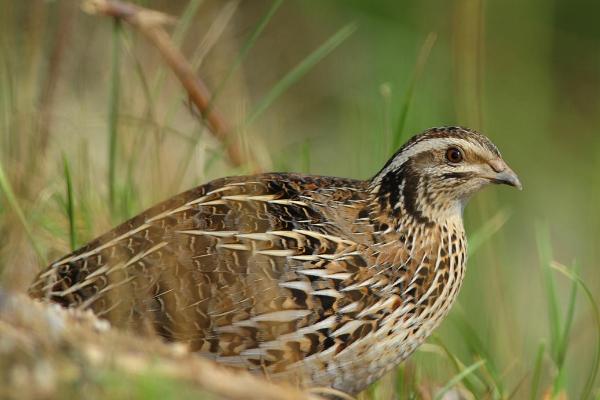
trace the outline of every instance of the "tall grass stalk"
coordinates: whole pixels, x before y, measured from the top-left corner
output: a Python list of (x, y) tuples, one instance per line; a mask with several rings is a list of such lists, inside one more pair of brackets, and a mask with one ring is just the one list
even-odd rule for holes
[(19, 203), (15, 195), (11, 185), (5, 172), (2, 164), (0, 161), (0, 189), (4, 196), (9, 206), (16, 215), (25, 232), (25, 233), (31, 244), (36, 254), (41, 261), (44, 261), (43, 253), (36, 240), (31, 228)]
[(445, 394), (456, 385), (462, 381), (468, 376), (470, 375), (476, 370), (485, 364), (485, 360), (481, 360), (477, 362), (464, 369), (459, 373), (449, 380), (443, 388), (439, 390), (434, 398), (435, 400), (439, 400), (443, 399)]
[(550, 327), (550, 349), (553, 360), (557, 363), (558, 357), (558, 347), (561, 328), (561, 323), (558, 304), (558, 296), (554, 279), (550, 266), (553, 258), (549, 235), (548, 227), (539, 223), (536, 226), (536, 236), (538, 249), (544, 282), (544, 287), (546, 294), (546, 298), (548, 302), (548, 316)]
[(109, 206), (114, 218), (116, 202), (116, 167), (117, 159), (119, 103), (121, 84), (120, 76), (121, 56), (122, 48), (120, 35), (121, 31), (121, 22), (116, 17), (113, 22), (112, 41), (112, 58), (110, 78), (110, 82), (108, 128), (108, 178)]
[[(590, 371), (580, 398), (584, 399), (591, 398), (594, 384), (600, 363), (600, 312), (597, 304), (591, 292), (578, 275), (575, 267), (569, 268), (557, 263), (553, 260), (548, 228), (539, 223), (536, 228), (538, 247), (544, 280), (547, 299), (551, 335), (550, 348), (550, 354), (557, 370), (552, 386), (552, 396), (555, 397), (566, 391), (567, 382), (565, 358), (571, 336), (571, 328), (575, 310), (577, 290), (582, 289), (592, 308), (597, 332), (596, 346)], [(569, 298), (567, 305), (564, 324), (562, 323), (558, 305), (559, 299), (553, 274), (553, 269), (557, 270), (570, 279), (572, 283)]]
[(485, 369), (488, 373), (488, 376), (491, 380), (491, 382), (485, 382), (488, 390), (499, 393), (503, 393), (503, 383), (497, 366), (492, 355), (492, 350), (485, 346), (484, 342), (477, 331), (472, 325), (467, 315), (461, 307), (455, 307), (454, 317), (452, 319), (456, 324), (458, 331), (460, 332), (469, 351), (474, 358), (481, 358), (486, 360)]
[(243, 45), (239, 53), (224, 77), (219, 84), (214, 92), (209, 109), (213, 106), (231, 77), (239, 68), (245, 59), (250, 50), (252, 49), (263, 31), (283, 2), (283, 0), (275, 0), (256, 26), (253, 31)]
[(558, 271), (578, 285), (582, 290), (591, 308), (596, 332), (596, 338), (594, 351), (592, 360), (592, 364), (588, 371), (588, 375), (585, 386), (579, 398), (584, 399), (593, 398), (593, 396), (599, 396), (600, 393), (593, 394), (594, 386), (598, 373), (600, 365), (600, 310), (597, 301), (589, 288), (577, 273), (575, 268), (568, 268), (565, 266), (555, 262), (554, 262), (549, 266)]
[(397, 151), (404, 140), (404, 131), (408, 115), (413, 98), (416, 85), (420, 78), (437, 38), (437, 34), (431, 31), (422, 45), (418, 56), (413, 75), (411, 79), (402, 104), (399, 118), (394, 131), (391, 152)]
[(66, 200), (66, 213), (68, 218), (69, 224), (69, 240), (71, 249), (74, 250), (77, 248), (77, 243), (75, 223), (75, 210), (73, 188), (70, 168), (68, 160), (63, 153), (63, 170), (65, 178)]
[(267, 109), (273, 104), (273, 102), (310, 70), (310, 69), (347, 39), (356, 29), (356, 24), (348, 24), (337, 32), (318, 48), (301, 61), (297, 66), (290, 71), (280, 80), (276, 83), (262, 100), (258, 103), (254, 109), (248, 116), (244, 125), (250, 125)]
[[(194, 18), (200, 7), (204, 2), (204, 0), (190, 0), (185, 8), (174, 29), (172, 36), (173, 43), (178, 46), (181, 46), (189, 29), (192, 25)], [(158, 97), (162, 89), (167, 74), (168, 68), (163, 67), (159, 69), (156, 75), (152, 87), (151, 96), (153, 100)]]
[(535, 361), (531, 383), (530, 400), (536, 400), (539, 390), (542, 372), (543, 366), (544, 355), (546, 350), (546, 344), (543, 340), (539, 345)]
[[(472, 373), (466, 375), (461, 380), (466, 389), (475, 395), (478, 393), (489, 390), (487, 383), (477, 375)], [(458, 374), (460, 374), (464, 371), (466, 367), (449, 349), (440, 337), (434, 334), (430, 340), (440, 347), (447, 359), (451, 362)]]
[[(231, 77), (241, 65), (249, 52), (254, 46), (263, 31), (283, 2), (283, 0), (275, 0), (256, 26), (251, 34), (244, 42), (240, 51), (229, 69), (214, 91), (210, 103), (207, 108), (208, 112), (214, 105)], [(195, 135), (191, 145), (187, 147), (186, 155), (182, 159), (178, 166), (173, 183), (174, 188), (179, 188), (190, 163), (197, 145), (202, 136), (200, 131)], [(175, 115), (175, 103), (170, 107), (163, 125), (168, 126), (171, 122)], [(209, 159), (214, 160), (214, 156)]]
[(511, 213), (509, 209), (501, 209), (491, 218), (480, 227), (471, 235), (469, 235), (468, 248), (469, 256), (472, 256), (480, 247), (480, 246), (486, 242), (504, 226), (510, 217)]

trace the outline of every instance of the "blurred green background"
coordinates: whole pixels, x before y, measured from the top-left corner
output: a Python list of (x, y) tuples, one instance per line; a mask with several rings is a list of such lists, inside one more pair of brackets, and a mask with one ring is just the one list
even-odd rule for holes
[[(137, 3), (181, 18), (173, 28), (186, 56), (193, 61), (198, 75), (218, 95), (217, 106), (233, 126), (244, 148), (254, 154), (262, 171), (290, 171), (361, 178), (371, 178), (393, 152), (395, 144), (431, 126), (462, 125), (482, 131), (496, 143), (525, 186), (523, 192), (493, 186), (474, 198), (465, 214), (472, 247), (467, 276), (457, 306), (424, 350), (364, 398), (383, 398), (396, 390), (399, 397), (424, 398), (458, 377), (465, 398), (535, 398), (566, 395), (570, 398), (600, 395), (590, 376), (597, 374), (598, 320), (584, 288), (552, 267), (556, 261), (577, 274), (591, 295), (600, 299), (600, 114), (600, 2), (580, 0), (535, 0), (361, 1), (357, 0), (285, 1), (145, 1)], [(2, 286), (22, 291), (40, 267), (158, 201), (216, 177), (252, 172), (254, 166), (231, 167), (221, 145), (206, 131), (190, 107), (181, 86), (146, 39), (125, 25), (115, 27), (110, 18), (86, 15), (77, 1), (0, 0), (0, 280)]]

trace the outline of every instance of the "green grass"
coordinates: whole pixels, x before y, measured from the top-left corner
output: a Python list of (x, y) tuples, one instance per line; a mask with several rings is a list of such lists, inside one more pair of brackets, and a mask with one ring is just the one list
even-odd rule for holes
[(244, 42), (239, 53), (223, 78), (213, 93), (213, 96), (209, 110), (215, 102), (216, 103), (223, 90), (233, 75), (242, 65), (242, 64), (266, 27), (269, 22), (273, 17), (282, 4), (284, 0), (274, 0), (271, 6), (258, 23), (252, 32)]
[(170, 379), (150, 371), (139, 376), (128, 376), (105, 371), (102, 375), (96, 378), (96, 384), (100, 387), (110, 388), (107, 393), (101, 394), (95, 394), (101, 397), (105, 396), (112, 399), (126, 399), (153, 400), (170, 399), (193, 400), (208, 400), (215, 399), (215, 397), (199, 390), (191, 385), (182, 384), (182, 382), (174, 379)]
[(559, 367), (559, 373), (555, 385), (555, 393), (564, 388), (564, 352), (566, 352), (569, 341), (570, 328), (574, 311), (575, 296), (578, 289), (582, 290), (591, 309), (595, 331), (596, 340), (593, 344), (593, 361), (588, 371), (586, 383), (581, 394), (581, 398), (588, 398), (594, 395), (594, 391), (599, 392), (595, 389), (595, 385), (600, 365), (600, 310), (598, 306), (597, 299), (589, 288), (577, 274), (577, 268), (568, 268), (558, 263), (554, 263), (550, 266), (572, 281), (572, 293), (567, 316), (567, 321), (561, 341), (559, 350), (557, 363)]
[(1, 211), (5, 214), (11, 211), (16, 215), (21, 227), (25, 232), (31, 246), (42, 261), (43, 259), (43, 253), (38, 243), (31, 227), (17, 198), (1, 163), (0, 164), (0, 190), (3, 196), (3, 201), (4, 199), (9, 207), (4, 206)]
[[(182, 16), (173, 28), (175, 43), (200, 66), (198, 72), (215, 94), (213, 105), (221, 109), (268, 171), (276, 166), (293, 171), (364, 178), (373, 175), (410, 134), (431, 126), (474, 123), (468, 115), (481, 115), (481, 126), (473, 126), (492, 137), (524, 182), (525, 190), (519, 193), (494, 187), (474, 198), (465, 213), (469, 236), (469, 265), (460, 301), (429, 343), (388, 379), (371, 387), (361, 398), (383, 400), (384, 393), (397, 393), (399, 398), (440, 398), (458, 388), (478, 399), (600, 398), (598, 375), (600, 360), (600, 325), (597, 239), (600, 235), (600, 140), (595, 106), (600, 102), (595, 86), (599, 66), (590, 49), (600, 30), (582, 14), (555, 17), (571, 6), (566, 0), (554, 2), (553, 9), (530, 1), (507, 7), (501, 0), (486, 1), (480, 20), (469, 20), (473, 13), (466, 1), (428, 7), (416, 1), (251, 2), (223, 11), (223, 5), (197, 0), (163, 3), (146, 1), (142, 4)], [(221, 144), (204, 131), (185, 102), (186, 95), (152, 48), (126, 26), (74, 12), (75, 22), (57, 85), (48, 153), (38, 157), (37, 118), (52, 41), (42, 39), (57, 30), (51, 2), (40, 2), (30, 8), (5, 0), (0, 0), (0, 101), (0, 285), (25, 285), (46, 259), (54, 259), (163, 198), (216, 177), (245, 172), (227, 165)], [(132, 383), (110, 376), (101, 378), (122, 398), (181, 398), (175, 383), (150, 375)], [(474, 39), (460, 33), (463, 26), (484, 27)], [(208, 45), (203, 41), (208, 30), (216, 35)], [(46, 26), (36, 34), (23, 27)], [(594, 15), (600, 6), (591, 6), (586, 14)]]
[(116, 179), (118, 143), (118, 138), (120, 101), (121, 79), (120, 75), (122, 46), (120, 37), (121, 29), (121, 23), (118, 19), (113, 22), (112, 43), (112, 57), (109, 100), (108, 127), (108, 181), (109, 195), (108, 200), (111, 211), (115, 213), (116, 208), (117, 184)]
[(485, 360), (481, 360), (465, 368), (459, 373), (453, 377), (446, 383), (444, 387), (439, 390), (436, 394), (434, 399), (438, 400), (442, 399), (445, 394), (452, 389), (462, 381), (476, 370), (485, 364)]
[(356, 29), (355, 24), (348, 24), (342, 28), (333, 35), (319, 47), (306, 57), (295, 67), (282, 77), (279, 81), (275, 83), (271, 89), (257, 104), (249, 114), (245, 121), (245, 126), (249, 126), (262, 114), (266, 111), (273, 102), (285, 92), (320, 61), (348, 38)]
[(68, 162), (67, 158), (63, 156), (63, 161), (66, 193), (65, 212), (67, 216), (69, 224), (69, 240), (70, 246), (73, 251), (77, 248), (77, 239), (75, 221), (75, 204), (73, 191), (73, 187), (71, 175), (71, 169)]
[(403, 143), (407, 139), (405, 130), (408, 116), (413, 99), (416, 86), (422, 74), (437, 37), (436, 33), (430, 33), (425, 40), (420, 50), (417, 60), (414, 72), (406, 90), (405, 97), (402, 104), (399, 118), (393, 135), (392, 146), (389, 152), (392, 155)]

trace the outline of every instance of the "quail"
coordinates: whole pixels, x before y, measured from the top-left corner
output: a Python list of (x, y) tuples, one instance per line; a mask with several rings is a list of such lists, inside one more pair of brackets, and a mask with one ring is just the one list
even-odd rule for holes
[(496, 146), (485, 135), (460, 127), (442, 127), (427, 130), (407, 141), (372, 179), (362, 180), (288, 173), (274, 173), (218, 179), (178, 195), (151, 208), (43, 269), (29, 289), (30, 296), (81, 309), (89, 309), (118, 327), (156, 334), (168, 341), (183, 343), (189, 350), (234, 367), (239, 367), (308, 387), (329, 387), (349, 393), (359, 392), (410, 355), (444, 319), (458, 295), (465, 271), (466, 243), (462, 214), (469, 197), (489, 183), (506, 184), (522, 189), (520, 181), (501, 156)]

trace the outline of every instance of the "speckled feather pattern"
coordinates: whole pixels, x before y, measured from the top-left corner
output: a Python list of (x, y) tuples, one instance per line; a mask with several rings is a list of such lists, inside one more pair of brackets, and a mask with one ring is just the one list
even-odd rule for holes
[[(292, 174), (267, 174), (219, 179), (176, 196), (148, 210), (56, 262), (40, 273), (30, 290), (32, 297), (45, 298), (69, 307), (91, 309), (117, 326), (147, 333), (155, 333), (169, 341), (184, 342), (192, 350), (227, 365), (249, 369), (277, 379), (287, 379), (304, 386), (329, 386), (351, 393), (361, 390), (406, 358), (426, 339), (449, 311), (460, 289), (466, 264), (466, 243), (461, 214), (444, 213), (444, 218), (432, 218), (445, 207), (437, 204), (434, 189), (450, 190), (430, 184), (426, 177), (419, 176), (414, 158), (391, 170), (392, 160), (370, 181)], [(451, 129), (497, 153), (497, 149), (484, 136), (457, 128), (443, 128), (412, 140), (402, 149), (409, 149), (418, 141), (452, 137)]]

